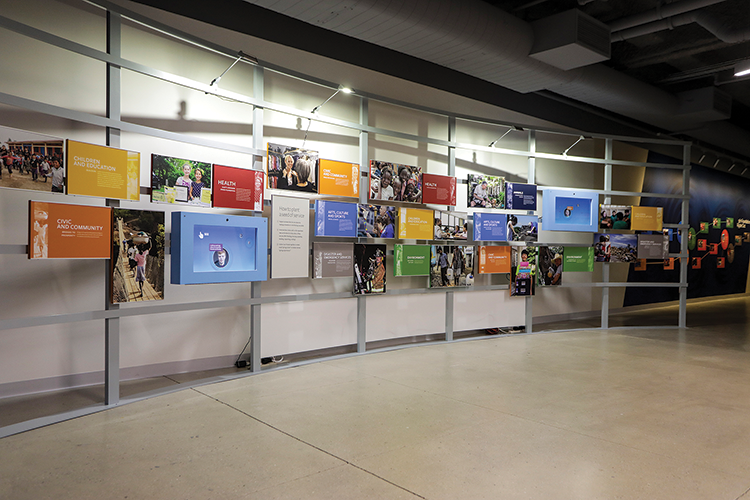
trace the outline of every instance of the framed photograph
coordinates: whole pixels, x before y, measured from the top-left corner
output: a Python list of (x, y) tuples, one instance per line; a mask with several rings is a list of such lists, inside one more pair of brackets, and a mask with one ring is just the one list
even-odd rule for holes
[(626, 205), (615, 205), (603, 204), (599, 206), (600, 217), (599, 215), (599, 228), (605, 230), (630, 230), (632, 206)]
[(289, 146), (267, 143), (267, 166), (268, 188), (315, 193), (319, 192), (316, 184), (319, 166), (319, 153), (315, 151)]
[(431, 254), (430, 261), (430, 277), (429, 288), (450, 287), (461, 287), (472, 286), (474, 282), (474, 246), (436, 245), (430, 247)]
[(64, 139), (8, 127), (0, 126), (0, 187), (5, 188), (19, 189), (60, 193), (65, 194), (66, 172), (64, 146)]
[(112, 274), (111, 303), (163, 300), (164, 296), (165, 242), (165, 212), (113, 208), (112, 246), (111, 269)]
[(468, 225), (467, 214), (447, 211), (440, 211), (436, 210), (434, 213), (434, 230), (433, 239), (438, 240), (468, 240)]
[(471, 208), (501, 209), (505, 209), (505, 181), (504, 177), (473, 174), (469, 174), (467, 179), (468, 191), (467, 206)]
[(536, 242), (538, 239), (538, 216), (508, 214), (506, 217), (506, 228), (507, 232), (506, 237), (507, 241), (530, 242)]
[(537, 263), (537, 247), (517, 247), (515, 246), (511, 248), (511, 273), (510, 296), (533, 296), (535, 293), (535, 279)]
[(370, 165), (370, 189), (369, 200), (396, 201), (415, 203), (422, 203), (422, 196), (423, 184), (421, 167), (371, 160)]
[(563, 271), (563, 260), (564, 248), (561, 246), (540, 246), (538, 249), (538, 262), (537, 284), (540, 286), (555, 286), (562, 285)]
[(158, 203), (181, 204), (202, 207), (211, 207), (211, 201), (212, 169), (209, 163), (151, 154), (151, 202)]
[(384, 294), (386, 291), (386, 245), (380, 244), (354, 244), (354, 272), (353, 291), (354, 295)]
[(357, 237), (382, 238), (395, 238), (396, 234), (395, 230), (396, 226), (396, 210), (393, 206), (358, 204), (357, 233)]

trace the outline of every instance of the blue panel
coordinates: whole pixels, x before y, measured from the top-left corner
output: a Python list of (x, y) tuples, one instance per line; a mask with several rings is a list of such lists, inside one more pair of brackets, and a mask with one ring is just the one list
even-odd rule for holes
[(597, 217), (599, 192), (584, 190), (543, 189), (543, 213), (542, 230), (565, 231), (592, 232), (597, 231)]
[(172, 212), (171, 252), (171, 284), (193, 284), (262, 281), (267, 280), (267, 265), (268, 227), (266, 218), (228, 215), (181, 212)]
[(351, 203), (339, 202), (320, 200), (315, 200), (315, 236), (348, 237), (357, 237), (357, 203)]
[(537, 209), (537, 186), (533, 184), (509, 183), (506, 183), (506, 209), (536, 211)]
[(506, 214), (479, 212), (475, 212), (473, 216), (473, 241), (507, 241), (506, 234), (507, 217)]

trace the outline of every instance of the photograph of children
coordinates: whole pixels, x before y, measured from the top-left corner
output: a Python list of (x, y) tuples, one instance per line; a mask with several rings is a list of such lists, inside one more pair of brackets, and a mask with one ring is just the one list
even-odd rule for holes
[(434, 212), (435, 216), (434, 221), (434, 240), (468, 240), (468, 224), (465, 213), (461, 213), (435, 210)]
[(268, 143), (267, 148), (267, 162), (268, 188), (290, 190), (312, 193), (318, 193), (316, 182), (319, 165), (319, 153), (315, 151)]
[(468, 206), (475, 208), (491, 208), (500, 209), (505, 208), (505, 181), (504, 177), (469, 174), (467, 182), (468, 186)]
[(184, 204), (203, 207), (211, 207), (212, 167), (210, 163), (200, 162), (152, 154), (151, 160), (151, 201), (157, 203)]
[(703, 239), (699, 239), (697, 242), (697, 247), (698, 251), (707, 251), (707, 240)]
[(538, 263), (537, 284), (540, 286), (553, 286), (562, 284), (563, 256), (563, 246), (542, 246), (538, 248)]
[(65, 193), (65, 170), (63, 141), (62, 139), (22, 130), (0, 126), (0, 173), (0, 187), (61, 193)]
[(474, 281), (474, 246), (447, 246), (431, 245), (430, 275), (429, 288), (446, 287), (457, 287), (472, 286)]
[(370, 200), (399, 201), (417, 203), (422, 203), (422, 176), (421, 167), (411, 166), (372, 160), (370, 164)]
[(507, 214), (506, 233), (507, 241), (536, 242), (538, 239), (538, 216), (520, 215)]
[(384, 294), (386, 291), (386, 245), (372, 244), (354, 244), (354, 285), (353, 292), (355, 295), (364, 294)]
[(112, 257), (111, 303), (118, 303), (140, 301), (163, 300), (164, 296), (165, 228), (164, 222), (165, 216), (163, 212), (113, 208)]
[(510, 296), (531, 296), (535, 294), (535, 281), (537, 257), (538, 248), (532, 247), (511, 247), (511, 273)]
[(633, 234), (608, 234), (596, 233), (594, 238), (595, 244), (595, 261), (600, 262), (635, 262), (637, 259), (637, 235)]
[(357, 237), (384, 238), (395, 238), (395, 230), (396, 212), (395, 207), (389, 206), (358, 204), (357, 233)]
[(600, 205), (600, 222), (599, 229), (630, 230), (631, 224), (631, 206), (611, 205), (604, 205)]

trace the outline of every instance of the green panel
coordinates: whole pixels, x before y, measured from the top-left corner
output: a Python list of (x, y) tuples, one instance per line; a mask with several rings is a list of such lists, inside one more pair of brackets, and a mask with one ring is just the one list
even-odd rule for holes
[(394, 247), (394, 276), (425, 276), (430, 274), (430, 246), (426, 245), (406, 245), (396, 244)]
[(593, 272), (594, 256), (594, 247), (564, 247), (563, 258), (563, 272)]

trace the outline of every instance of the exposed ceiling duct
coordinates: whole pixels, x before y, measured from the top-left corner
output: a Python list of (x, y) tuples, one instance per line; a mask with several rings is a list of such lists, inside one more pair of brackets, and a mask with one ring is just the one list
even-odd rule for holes
[[(704, 125), (706, 121), (726, 118), (731, 107), (723, 97), (707, 91), (697, 100), (695, 94), (675, 95), (600, 64), (595, 64), (566, 71), (529, 57), (536, 42), (532, 25), (500, 9), (479, 0), (417, 0), (413, 2), (395, 2), (391, 0), (325, 0), (311, 1), (289, 0), (244, 0), (251, 3), (320, 27), (448, 67), (522, 93), (544, 90), (674, 132), (694, 133), (694, 138), (712, 136), (716, 145), (750, 157), (750, 133), (729, 123), (723, 125), (725, 135), (710, 133)], [(723, 0), (685, 0), (661, 6), (659, 11), (650, 12), (611, 25), (622, 32), (644, 23), (656, 21), (666, 16), (699, 19), (719, 35), (730, 39), (744, 38), (746, 33), (722, 33), (709, 16), (696, 9), (718, 3)], [(740, 137), (744, 137), (742, 144), (735, 141)], [(697, 107), (704, 102), (705, 108)]]

